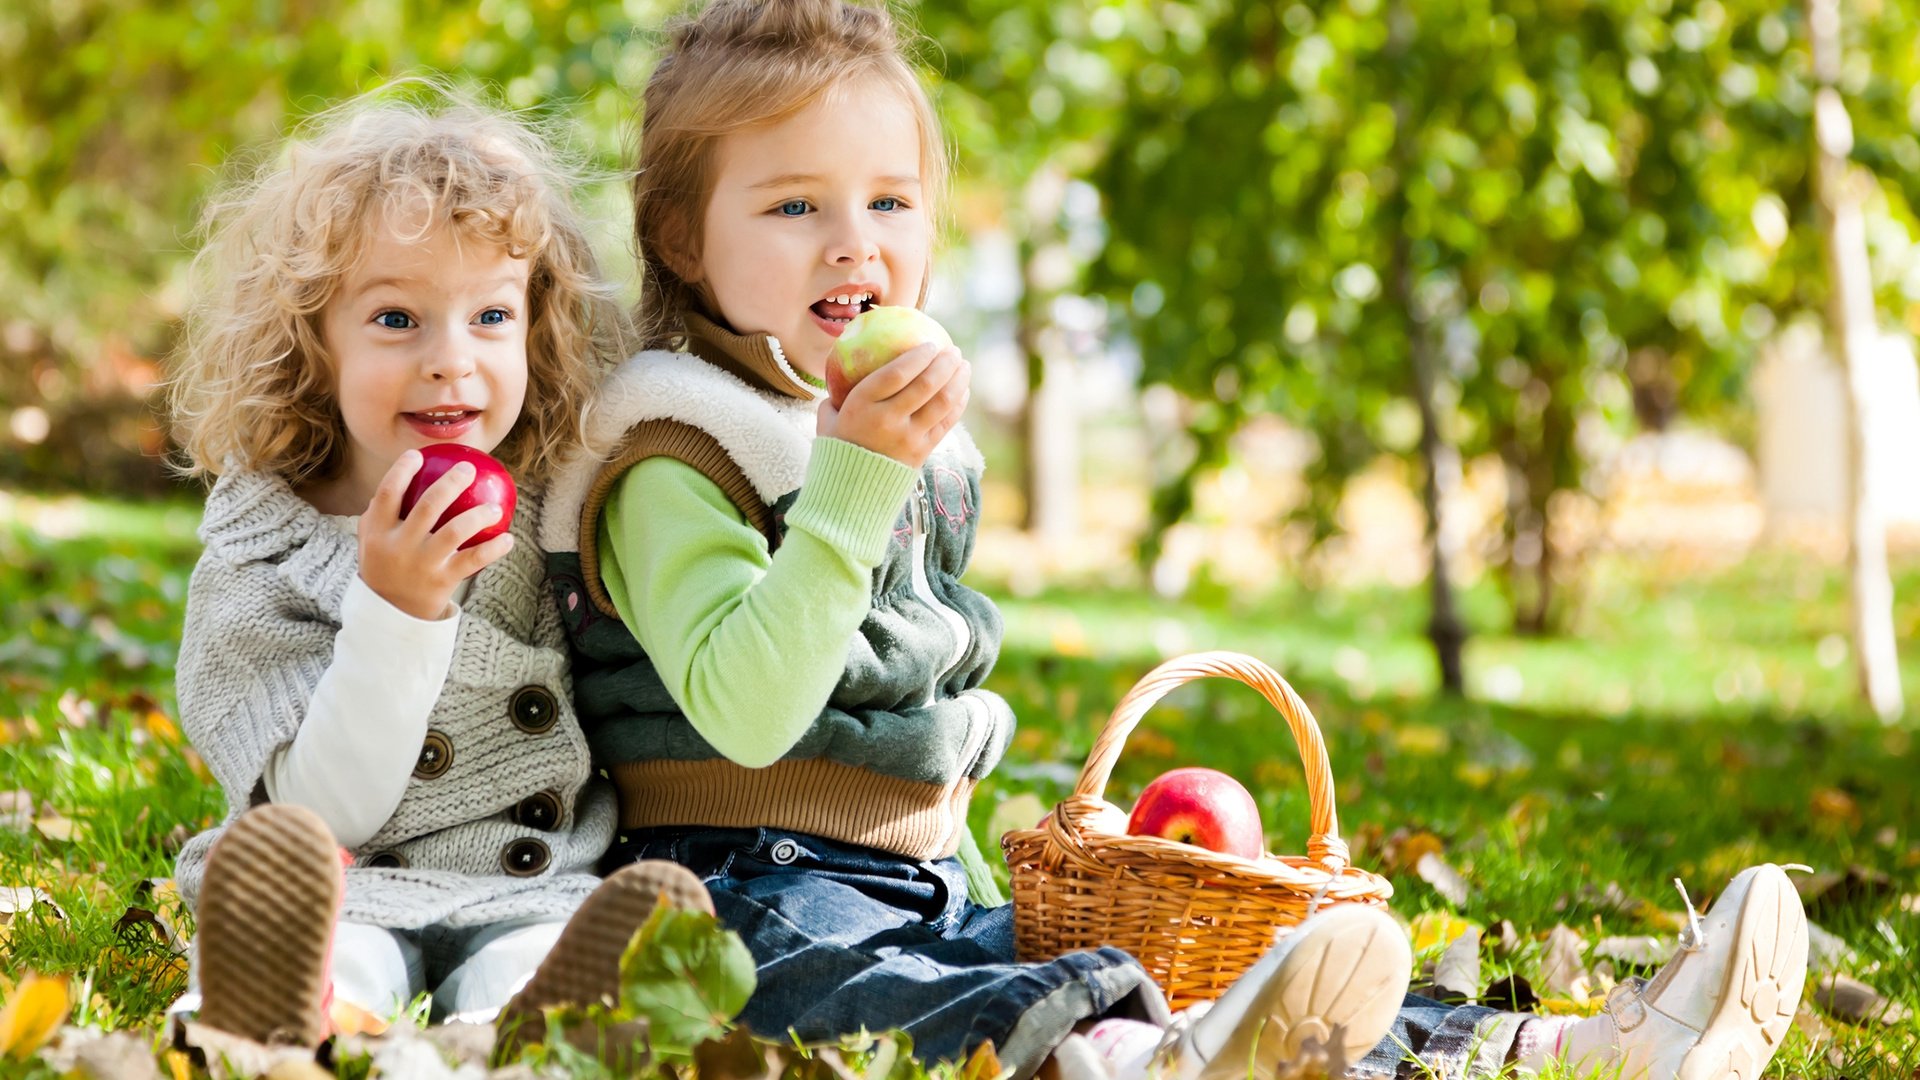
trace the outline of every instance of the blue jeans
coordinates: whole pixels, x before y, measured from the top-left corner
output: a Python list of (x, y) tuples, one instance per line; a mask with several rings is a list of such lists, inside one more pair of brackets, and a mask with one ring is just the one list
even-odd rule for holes
[[(608, 857), (609, 868), (640, 859), (673, 859), (704, 879), (722, 923), (740, 934), (757, 962), (758, 986), (740, 1019), (756, 1033), (777, 1038), (790, 1031), (805, 1041), (830, 1040), (863, 1030), (903, 1030), (912, 1036), (914, 1053), (924, 1061), (959, 1060), (988, 1040), (1018, 1080), (1026, 1080), (1081, 1020), (1115, 1015), (1164, 1025), (1171, 1019), (1162, 992), (1132, 957), (1113, 947), (1077, 952), (1043, 963), (1015, 963), (1011, 904), (985, 909), (969, 901), (964, 873), (957, 859), (924, 862), (809, 835), (766, 828), (732, 829), (673, 828), (636, 831), (618, 840)], [(1409, 994), (1390, 1035), (1348, 1074), (1357, 1077), (1467, 1076), (1466, 1061), (1502, 1061), (1507, 1048), (1491, 1046), (1473, 1030), (1495, 1010), (1445, 1005)]]
[(1011, 905), (985, 909), (971, 902), (959, 860), (915, 861), (881, 851), (772, 828), (638, 830), (622, 839), (608, 856), (612, 866), (638, 859), (673, 859), (704, 878), (722, 923), (740, 934), (757, 962), (758, 985), (741, 1018), (750, 1030), (779, 1039), (789, 1030), (804, 1040), (829, 1040), (863, 1030), (905, 1030), (922, 1061), (958, 1060), (988, 1040), (1018, 1080), (1028, 1078), (1080, 1020), (1117, 1015), (1165, 1025), (1171, 1017), (1159, 988), (1131, 956), (1113, 947), (1074, 953), (1043, 963), (1015, 963)]
[(1346, 1073), (1350, 1077), (1374, 1080), (1438, 1077), (1453, 1079), (1496, 1076), (1507, 1059), (1517, 1025), (1509, 1025), (1495, 1032), (1480, 1031), (1486, 1021), (1501, 1014), (1496, 1010), (1479, 1006), (1454, 1006), (1408, 993), (1387, 1037)]

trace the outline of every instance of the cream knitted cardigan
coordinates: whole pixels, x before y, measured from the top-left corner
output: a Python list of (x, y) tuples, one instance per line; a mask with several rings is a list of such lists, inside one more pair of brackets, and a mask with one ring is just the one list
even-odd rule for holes
[[(545, 585), (543, 557), (533, 537), (539, 498), (524, 491), (513, 524), (514, 550), (476, 576), (462, 608), (452, 666), (429, 719), (429, 741), (441, 736), (439, 756), (423, 756), (392, 817), (359, 849), (347, 875), (343, 919), (396, 928), (481, 925), (524, 917), (566, 915), (599, 882), (592, 869), (612, 839), (615, 817), (612, 790), (591, 774), (588, 749), (573, 711), (565, 636)], [(264, 795), (263, 774), (273, 750), (291, 741), (330, 659), (345, 590), (358, 571), (356, 538), (327, 520), (277, 476), (242, 472), (221, 477), (209, 494), (199, 535), (207, 547), (192, 576), (176, 678), (183, 729), (227, 794), (228, 812), (222, 825), (194, 837), (180, 852), (175, 874), (184, 897), (195, 904), (207, 853), (225, 826)], [(550, 704), (551, 716), (535, 711), (516, 723), (514, 709)]]

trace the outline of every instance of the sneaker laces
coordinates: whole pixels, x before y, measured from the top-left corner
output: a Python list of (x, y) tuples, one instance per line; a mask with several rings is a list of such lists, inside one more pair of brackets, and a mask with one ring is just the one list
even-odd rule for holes
[(1704, 947), (1704, 930), (1702, 922), (1681, 879), (1677, 877), (1672, 881), (1680, 893), (1686, 907), (1689, 925), (1686, 931), (1681, 936), (1681, 947), (1688, 951), (1694, 951)]

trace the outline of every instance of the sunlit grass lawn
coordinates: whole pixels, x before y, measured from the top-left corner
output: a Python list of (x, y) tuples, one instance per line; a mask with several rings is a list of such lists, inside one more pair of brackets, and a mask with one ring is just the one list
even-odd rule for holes
[[(977, 830), (1004, 798), (1029, 792), (1050, 802), (1068, 791), (1107, 710), (1136, 678), (1170, 652), (1235, 648), (1272, 662), (1300, 688), (1320, 720), (1334, 762), (1342, 826), (1361, 862), (1392, 871), (1401, 914), (1455, 909), (1415, 875), (1388, 862), (1398, 834), (1431, 833), (1471, 885), (1460, 914), (1485, 926), (1503, 917), (1531, 935), (1563, 922), (1587, 936), (1666, 932), (1659, 913), (1680, 910), (1676, 876), (1701, 904), (1742, 866), (1764, 859), (1840, 872), (1855, 864), (1888, 880), (1849, 903), (1815, 902), (1812, 916), (1855, 950), (1845, 967), (1907, 1007), (1920, 1009), (1920, 919), (1910, 898), (1920, 893), (1920, 811), (1913, 724), (1882, 729), (1853, 706), (1840, 570), (1804, 559), (1764, 555), (1727, 571), (1610, 559), (1589, 569), (1570, 637), (1526, 641), (1499, 632), (1499, 598), (1484, 584), (1469, 592), (1471, 700), (1436, 699), (1421, 594), (1381, 589), (1239, 595), (1204, 587), (1179, 603), (1123, 591), (1061, 591), (1003, 603), (1009, 634), (991, 686), (1008, 697), (1022, 720), (1014, 748), (974, 804)], [(145, 882), (170, 875), (171, 843), (216, 819), (223, 805), (195, 756), (178, 742), (170, 677), (187, 577), (197, 553), (197, 509), (0, 496), (0, 762), (5, 766), (0, 811), (0, 886), (38, 886), (50, 896), (0, 927), (0, 975), (68, 971), (91, 988), (76, 1001), (76, 1021), (113, 1028), (151, 1028), (185, 977), (145, 922), (119, 926), (130, 907), (171, 909)], [(1150, 715), (1123, 754), (1107, 796), (1124, 806), (1150, 777), (1177, 764), (1228, 769), (1256, 790), (1274, 851), (1303, 851), (1307, 806), (1286, 726), (1251, 691), (1210, 684), (1176, 693)], [(1920, 1023), (1856, 1027), (1830, 1018), (1842, 1057), (1829, 1063), (1796, 1034), (1770, 1075), (1910, 1077), (1920, 1060)], [(1898, 583), (1902, 642), (1920, 628), (1920, 566), (1906, 566)], [(1905, 677), (1915, 712), (1920, 708), (1920, 649), (1907, 646)], [(1501, 963), (1533, 977), (1536, 949)], [(1610, 883), (1641, 907), (1597, 900)]]

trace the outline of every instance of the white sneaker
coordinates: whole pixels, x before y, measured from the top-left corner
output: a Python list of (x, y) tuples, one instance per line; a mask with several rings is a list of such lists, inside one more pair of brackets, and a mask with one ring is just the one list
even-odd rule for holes
[(1560, 1057), (1577, 1070), (1614, 1066), (1622, 1080), (1752, 1080), (1761, 1075), (1793, 1020), (1804, 985), (1808, 953), (1807, 923), (1799, 898), (1781, 867), (1765, 863), (1738, 874), (1704, 917), (1696, 917), (1682, 937), (1682, 951), (1645, 984), (1630, 979), (1610, 993), (1605, 1012), (1570, 1029), (1563, 1038)]
[(1161, 1053), (1162, 1073), (1183, 1080), (1268, 1080), (1285, 1063), (1314, 1048), (1341, 1055), (1344, 1063), (1355, 1063), (1387, 1035), (1406, 994), (1412, 967), (1412, 952), (1406, 932), (1382, 909), (1343, 903), (1308, 919), (1279, 941), (1202, 1014), (1197, 1007), (1182, 1014), (1167, 1050)]

